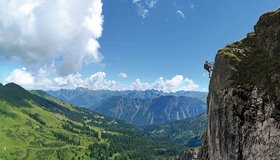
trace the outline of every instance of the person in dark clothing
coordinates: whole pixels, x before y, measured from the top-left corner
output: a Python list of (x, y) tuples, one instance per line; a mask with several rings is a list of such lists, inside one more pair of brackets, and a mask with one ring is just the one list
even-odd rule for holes
[(211, 62), (210, 64), (208, 61), (205, 61), (204, 66), (204, 68), (207, 72), (208, 70), (209, 76), (209, 78), (211, 78), (211, 74), (212, 68)]

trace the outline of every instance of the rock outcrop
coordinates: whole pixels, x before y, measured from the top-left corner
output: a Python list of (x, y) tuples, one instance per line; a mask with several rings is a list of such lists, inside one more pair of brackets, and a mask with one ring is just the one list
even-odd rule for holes
[(189, 150), (185, 151), (179, 155), (176, 159), (177, 160), (207, 160), (209, 159), (208, 154), (208, 142), (207, 135), (206, 133), (202, 135), (201, 140), (202, 145), (199, 147), (193, 148)]
[(219, 50), (215, 60), (214, 70), (210, 82), (208, 100), (208, 134), (209, 156), (209, 160), (280, 160), (280, 8), (276, 11), (267, 13), (261, 16), (254, 28), (254, 32), (248, 34), (246, 38), (242, 40), (229, 45), (223, 49)]

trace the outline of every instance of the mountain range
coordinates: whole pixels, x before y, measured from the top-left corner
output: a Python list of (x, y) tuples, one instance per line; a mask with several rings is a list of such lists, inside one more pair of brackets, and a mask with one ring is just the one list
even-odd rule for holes
[(96, 112), (100, 113), (116, 118), (124, 120), (130, 123), (138, 126), (142, 126), (156, 124), (160, 124), (171, 121), (184, 119), (195, 116), (200, 114), (205, 113), (206, 108), (206, 104), (200, 100), (193, 98), (181, 96), (178, 97), (174, 96), (162, 96), (152, 99), (142, 99), (136, 98), (130, 99), (132, 98), (123, 97), (117, 96), (119, 97), (113, 97), (106, 100), (101, 103), (100, 106), (95, 109)]
[(152, 137), (129, 124), (123, 121), (117, 120), (91, 111), (85, 108), (79, 108), (57, 99), (42, 91), (34, 91), (30, 92), (19, 86), (13, 83), (4, 86), (0, 84), (0, 135), (1, 139), (0, 144), (0, 159), (81, 159), (85, 160), (92, 159), (170, 159), (185, 147), (170, 140)]
[(181, 91), (166, 93), (161, 91), (155, 90), (138, 91), (138, 90), (117, 91), (105, 90), (91, 90), (86, 88), (78, 87), (80, 88), (72, 89), (62, 89), (54, 91), (53, 90), (47, 91), (46, 90), (47, 93), (64, 101), (72, 104), (77, 106), (89, 108), (94, 110), (97, 106), (99, 106), (101, 102), (109, 98), (116, 96), (120, 96), (129, 98), (134, 99), (134, 98), (143, 99), (151, 99), (156, 98), (162, 96), (182, 96), (194, 98), (201, 100), (206, 103), (207, 92), (191, 91)]
[(145, 125), (160, 124), (170, 121), (183, 119), (199, 115), (206, 112), (206, 98), (207, 94), (206, 92), (188, 91), (180, 91), (172, 93), (166, 93), (159, 91), (155, 90), (137, 91), (127, 91), (91, 90), (84, 88), (78, 88), (73, 90), (63, 89), (56, 91), (48, 91), (48, 93), (64, 101), (81, 107), (85, 107), (97, 112), (103, 114), (126, 121), (132, 124), (139, 126)]

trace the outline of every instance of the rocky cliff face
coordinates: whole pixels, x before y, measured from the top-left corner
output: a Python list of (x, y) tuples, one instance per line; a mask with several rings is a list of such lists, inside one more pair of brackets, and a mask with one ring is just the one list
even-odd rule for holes
[(254, 28), (254, 32), (248, 34), (246, 38), (227, 46), (223, 49), (219, 50), (215, 60), (214, 68), (209, 88), (208, 103), (208, 117), (209, 121), (208, 126), (209, 160), (279, 160), (280, 158), (280, 8), (279, 10), (262, 15)]

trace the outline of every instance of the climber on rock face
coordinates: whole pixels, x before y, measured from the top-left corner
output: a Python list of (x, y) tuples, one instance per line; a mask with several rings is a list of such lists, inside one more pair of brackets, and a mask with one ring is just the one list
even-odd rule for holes
[(205, 61), (204, 65), (204, 69), (207, 71), (208, 71), (209, 75), (209, 78), (211, 78), (212, 64), (210, 63), (211, 62)]

